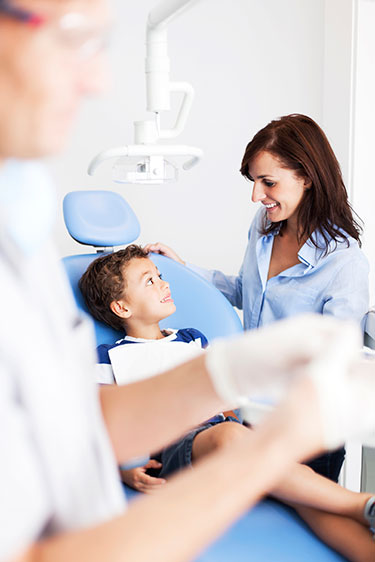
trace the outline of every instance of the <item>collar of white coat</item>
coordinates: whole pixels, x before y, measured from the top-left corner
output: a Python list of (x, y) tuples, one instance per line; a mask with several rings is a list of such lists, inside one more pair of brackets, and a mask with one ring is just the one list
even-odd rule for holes
[(0, 216), (2, 235), (5, 234), (19, 251), (27, 257), (37, 252), (50, 236), (56, 213), (56, 195), (50, 178), (42, 164), (37, 161), (25, 161), (10, 159), (0, 168)]

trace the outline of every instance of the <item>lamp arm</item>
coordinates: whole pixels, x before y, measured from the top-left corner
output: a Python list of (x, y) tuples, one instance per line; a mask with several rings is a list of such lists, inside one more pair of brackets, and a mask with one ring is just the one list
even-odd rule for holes
[(164, 0), (157, 5), (148, 15), (146, 35), (146, 59), (145, 63), (147, 110), (153, 112), (157, 113), (170, 110), (170, 97), (171, 87), (169, 75), (170, 71), (170, 63), (168, 55), (167, 32), (167, 26), (172, 20), (194, 4), (202, 0)]
[(198, 163), (203, 158), (203, 152), (200, 148), (184, 145), (162, 145), (154, 144), (152, 145), (136, 144), (134, 145), (126, 145), (109, 149), (101, 152), (93, 158), (88, 167), (88, 174), (93, 175), (100, 164), (109, 159), (124, 157), (166, 156), (186, 156), (190, 157), (183, 165), (183, 169), (188, 170)]
[(174, 127), (169, 129), (161, 129), (159, 132), (159, 139), (168, 139), (177, 137), (181, 133), (185, 127), (192, 105), (194, 97), (194, 90), (190, 83), (184, 82), (170, 82), (170, 92), (175, 92), (184, 93), (184, 95), (177, 118)]
[[(191, 85), (185, 82), (171, 82), (169, 78), (170, 65), (167, 46), (167, 26), (172, 20), (194, 4), (202, 0), (163, 0), (149, 13), (147, 22), (146, 55), (145, 67), (146, 73), (146, 86), (147, 110), (156, 113), (156, 121), (138, 121), (134, 123), (135, 129), (135, 145), (126, 145), (105, 150), (95, 156), (90, 163), (88, 169), (89, 175), (93, 175), (98, 167), (106, 160), (115, 158), (128, 157), (147, 158), (155, 160), (165, 156), (189, 157), (182, 165), (183, 169), (188, 170), (198, 163), (203, 156), (203, 151), (199, 148), (182, 145), (167, 145), (157, 144), (157, 140), (173, 138), (180, 134), (184, 128), (191, 108), (194, 95), (194, 91)], [(160, 130), (160, 112), (170, 110), (170, 96), (172, 92), (182, 92), (184, 95), (174, 127), (170, 129)], [(164, 179), (161, 174), (156, 179)]]
[(148, 18), (147, 29), (149, 30), (164, 27), (170, 23), (173, 19), (181, 14), (193, 4), (201, 0), (163, 0), (149, 13)]

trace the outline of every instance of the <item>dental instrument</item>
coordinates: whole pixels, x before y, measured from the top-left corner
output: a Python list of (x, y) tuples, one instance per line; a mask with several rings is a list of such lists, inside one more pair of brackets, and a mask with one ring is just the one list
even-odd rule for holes
[[(113, 180), (119, 183), (142, 184), (159, 184), (170, 181), (176, 181), (178, 177), (177, 160), (183, 158), (182, 168), (187, 171), (197, 164), (203, 156), (203, 151), (199, 148), (191, 146), (159, 143), (160, 140), (174, 139), (184, 130), (194, 97), (193, 87), (187, 82), (170, 82), (170, 65), (167, 46), (167, 26), (172, 20), (199, 0), (163, 0), (148, 15), (146, 38), (146, 84), (147, 110), (154, 113), (154, 120), (134, 121), (134, 144), (107, 149), (99, 153), (91, 162), (88, 169), (90, 175), (94, 174), (99, 165), (106, 160), (116, 158), (113, 168)], [(180, 93), (184, 94), (175, 124), (171, 129), (161, 129), (160, 116), (161, 112), (171, 110), (171, 93)]]

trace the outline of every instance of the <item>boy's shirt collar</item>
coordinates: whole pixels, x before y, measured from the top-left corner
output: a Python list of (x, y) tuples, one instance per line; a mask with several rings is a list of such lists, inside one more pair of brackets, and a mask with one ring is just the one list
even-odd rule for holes
[(138, 338), (126, 335), (125, 337), (117, 341), (116, 340), (116, 344), (119, 344), (124, 341), (128, 341), (136, 343), (159, 343), (173, 341), (177, 336), (177, 331), (179, 330), (172, 329), (168, 329), (169, 334), (166, 336), (160, 339), (152, 339)]

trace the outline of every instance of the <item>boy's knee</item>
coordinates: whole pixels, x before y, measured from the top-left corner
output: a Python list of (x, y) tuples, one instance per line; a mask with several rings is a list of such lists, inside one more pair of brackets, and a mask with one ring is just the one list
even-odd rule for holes
[(235, 440), (240, 438), (241, 435), (249, 430), (240, 424), (235, 422), (227, 421), (211, 427), (199, 433), (193, 440), (192, 453), (192, 461), (194, 462), (203, 456), (212, 452), (218, 449), (225, 448)]
[(241, 437), (244, 431), (248, 431), (245, 427), (238, 423), (229, 421), (227, 422), (223, 422), (215, 427), (216, 431), (212, 433), (213, 444), (214, 448), (221, 448), (233, 443), (233, 439), (234, 440)]

